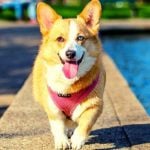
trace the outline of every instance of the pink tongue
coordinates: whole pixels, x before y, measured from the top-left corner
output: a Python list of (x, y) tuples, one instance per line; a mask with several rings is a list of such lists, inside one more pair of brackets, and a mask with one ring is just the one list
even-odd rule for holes
[(79, 65), (77, 64), (73, 64), (66, 62), (65, 63), (63, 67), (63, 70), (65, 77), (70, 79), (75, 77), (77, 74)]

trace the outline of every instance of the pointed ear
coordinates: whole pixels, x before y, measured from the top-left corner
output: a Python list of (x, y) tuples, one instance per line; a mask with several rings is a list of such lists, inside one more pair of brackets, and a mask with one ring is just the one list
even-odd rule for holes
[(98, 31), (100, 25), (100, 21), (99, 21), (101, 14), (101, 5), (99, 1), (100, 0), (91, 0), (85, 7), (82, 12), (78, 15), (77, 19), (79, 19), (83, 21), (84, 21), (84, 22), (89, 29), (90, 31), (94, 32), (94, 33)]
[(42, 2), (39, 2), (37, 6), (37, 19), (39, 23), (40, 27), (40, 30), (43, 35), (47, 33), (50, 29), (56, 20), (61, 18), (61, 16), (60, 16), (48, 5)]

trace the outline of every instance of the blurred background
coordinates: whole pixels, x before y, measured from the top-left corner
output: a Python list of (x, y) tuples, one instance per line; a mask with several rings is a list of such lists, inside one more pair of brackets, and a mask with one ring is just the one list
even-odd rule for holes
[[(149, 0), (101, 0), (102, 5), (103, 7), (103, 11), (102, 18), (108, 19), (121, 18), (149, 18), (150, 16), (150, 7)], [(19, 20), (23, 19), (24, 20), (33, 20), (35, 17), (35, 9), (37, 1), (41, 1), (39, 0), (0, 0), (0, 19), (5, 19), (14, 20), (18, 19)], [(51, 4), (54, 8), (58, 12), (64, 17), (75, 17), (77, 13), (79, 13), (83, 7), (89, 0), (44, 0), (45, 3)]]
[[(150, 113), (150, 51), (150, 0), (101, 0), (103, 11), (102, 10), (101, 28), (99, 34), (101, 38), (103, 46), (104, 52), (108, 54), (113, 60), (135, 94), (149, 115)], [(10, 105), (16, 94), (20, 89), (28, 76), (32, 71), (32, 67), (34, 59), (38, 51), (38, 46), (40, 43), (41, 36), (39, 30), (36, 20), (36, 5), (38, 1), (34, 0), (0, 0), (0, 115), (2, 115), (6, 108)], [(49, 4), (60, 14), (66, 18), (71, 17), (75, 17), (83, 8), (90, 0), (45, 0), (43, 1)]]

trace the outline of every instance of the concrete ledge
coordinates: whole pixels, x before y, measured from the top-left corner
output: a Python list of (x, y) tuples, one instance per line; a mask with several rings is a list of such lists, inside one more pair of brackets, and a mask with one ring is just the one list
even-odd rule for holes
[[(128, 19), (101, 19), (101, 28), (102, 30), (105, 29), (103, 30), (107, 29), (105, 30), (112, 29), (121, 29), (126, 30), (131, 29), (135, 30), (133, 29), (141, 29), (145, 30), (146, 29), (150, 29), (150, 19), (146, 19), (134, 18), (130, 18)], [(13, 22), (9, 21), (2, 21), (1, 19), (0, 24), (0, 28), (15, 27), (17, 26), (15, 25), (22, 27), (29, 27), (34, 26), (26, 22), (15, 22), (15, 24), (13, 20)], [(37, 26), (36, 24), (35, 26)]]
[[(130, 90), (127, 83), (120, 74), (115, 66), (108, 56), (104, 55), (104, 63), (107, 73), (107, 81), (106, 88), (104, 96), (104, 110), (102, 115), (97, 121), (91, 133), (91, 138), (88, 142), (83, 149), (88, 150), (93, 150), (100, 149), (98, 150), (107, 149), (142, 149), (146, 150), (150, 149), (150, 118), (146, 114), (143, 108)], [(32, 80), (32, 76), (30, 76), (23, 87), (17, 95), (15, 99), (0, 121), (0, 149), (5, 150), (50, 150), (54, 149), (53, 139), (50, 130), (47, 117), (40, 106), (33, 100), (31, 84)]]
[(140, 29), (138, 30), (150, 30), (150, 20), (148, 19), (142, 19), (136, 18), (138, 19), (132, 18), (130, 19), (111, 19), (113, 20), (107, 19), (109, 20), (105, 19), (102, 19), (101, 24), (102, 29), (107, 29), (105, 30), (112, 29), (116, 29), (120, 30), (118, 29), (126, 30), (131, 29), (136, 30)]

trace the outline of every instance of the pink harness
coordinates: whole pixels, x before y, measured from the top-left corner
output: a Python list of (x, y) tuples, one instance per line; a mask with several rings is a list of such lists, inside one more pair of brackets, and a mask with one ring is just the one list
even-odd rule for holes
[(70, 117), (77, 106), (79, 104), (84, 100), (85, 100), (85, 99), (95, 87), (97, 85), (99, 78), (99, 74), (96, 79), (87, 87), (85, 89), (81, 90), (78, 92), (71, 94), (66, 94), (66, 95), (55, 93), (57, 92), (52, 91), (50, 87), (48, 87), (48, 90), (51, 97), (53, 101), (61, 111), (65, 113), (66, 116)]

